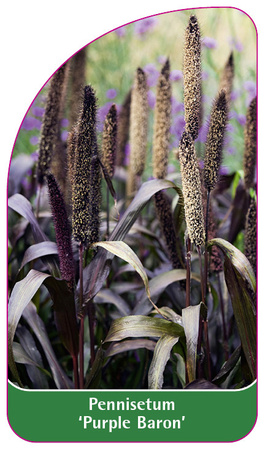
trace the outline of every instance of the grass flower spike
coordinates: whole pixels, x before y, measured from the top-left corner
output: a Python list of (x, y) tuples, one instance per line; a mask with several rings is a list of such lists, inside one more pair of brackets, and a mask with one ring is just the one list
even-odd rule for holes
[(71, 233), (67, 215), (66, 207), (64, 201), (63, 196), (53, 175), (48, 173), (47, 180), (51, 210), (53, 219), (57, 243), (61, 274), (62, 278), (67, 281), (68, 285), (72, 289), (74, 285), (75, 269), (71, 243)]
[(119, 166), (123, 166), (125, 157), (125, 147), (129, 139), (130, 117), (131, 94), (131, 89), (125, 99), (121, 107), (121, 111), (119, 112), (118, 119), (117, 140), (117, 144), (116, 165)]
[(257, 270), (256, 266), (257, 262), (257, 238), (256, 240), (257, 232), (257, 219), (256, 202), (255, 198), (252, 198), (250, 204), (247, 215), (246, 219), (245, 234), (245, 255), (250, 262), (255, 274)]
[(185, 217), (189, 238), (199, 248), (204, 242), (204, 221), (201, 189), (200, 174), (193, 139), (186, 131), (183, 132), (179, 147), (179, 158), (181, 169), (182, 184), (184, 200)]
[(201, 105), (202, 104), (201, 97), (201, 37), (198, 22), (196, 16), (192, 15), (190, 18), (189, 23), (186, 29), (184, 49), (183, 71), (184, 87), (184, 103), (186, 127), (186, 130), (195, 140), (198, 136), (198, 132), (201, 125), (202, 116)]
[(116, 150), (117, 128), (117, 111), (116, 106), (117, 105), (113, 104), (110, 109), (106, 117), (104, 125), (102, 143), (102, 162), (104, 166), (107, 171), (110, 178), (112, 178), (114, 174), (115, 166)]
[(207, 136), (206, 144), (205, 148), (204, 169), (204, 184), (207, 190), (207, 191), (211, 191), (215, 186), (218, 180), (219, 172), (220, 165), (221, 165), (223, 145), (228, 113), (227, 104), (226, 93), (223, 89), (217, 97), (215, 101), (211, 112), (209, 128)]
[(160, 223), (162, 231), (166, 245), (168, 255), (174, 269), (183, 268), (177, 250), (177, 240), (175, 231), (174, 227), (173, 218), (171, 207), (171, 201), (163, 191), (159, 191), (161, 192), (156, 193), (154, 197), (155, 202), (156, 214)]
[(257, 136), (257, 98), (255, 97), (251, 102), (248, 108), (246, 119), (245, 132), (244, 130), (245, 146), (243, 162), (244, 174), (244, 179), (245, 185), (247, 189), (253, 187), (255, 179), (256, 154)]
[(153, 174), (155, 178), (166, 178), (167, 174), (170, 133), (171, 117), (171, 99), (172, 91), (170, 77), (170, 64), (168, 59), (163, 67), (158, 81), (157, 90), (156, 102), (154, 116), (154, 127), (153, 150)]
[(146, 76), (144, 72), (141, 68), (138, 68), (135, 76), (135, 80), (132, 92), (131, 102), (130, 123), (130, 141), (131, 149), (130, 164), (135, 175), (141, 176), (144, 170), (145, 166), (147, 147), (148, 116), (147, 84)]
[(69, 128), (72, 129), (78, 118), (78, 116), (82, 102), (82, 91), (86, 83), (86, 65), (87, 47), (84, 47), (72, 57), (71, 62), (70, 87), (69, 110)]
[(234, 60), (233, 53), (232, 51), (226, 63), (221, 77), (219, 89), (221, 91), (222, 89), (226, 91), (228, 105), (230, 103), (233, 84), (234, 74)]
[(64, 86), (67, 69), (67, 62), (62, 66), (61, 66), (51, 79), (48, 94), (41, 132), (39, 151), (39, 156), (37, 170), (37, 178), (39, 185), (43, 185), (45, 181), (45, 178), (50, 168), (52, 158), (52, 154), (58, 138), (60, 127), (62, 100), (64, 92)]
[(86, 86), (84, 90), (84, 97), (83, 108), (79, 120), (77, 133), (73, 177), (72, 204), (73, 211), (72, 220), (73, 236), (78, 243), (88, 246), (98, 240), (99, 220), (99, 210), (101, 198), (100, 187), (100, 165), (98, 159), (98, 151), (96, 133), (96, 113), (97, 109), (95, 93), (91, 86)]

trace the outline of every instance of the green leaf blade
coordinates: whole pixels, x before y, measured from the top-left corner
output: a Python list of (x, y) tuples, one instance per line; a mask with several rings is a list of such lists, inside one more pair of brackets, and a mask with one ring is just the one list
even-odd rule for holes
[(231, 244), (223, 239), (218, 238), (209, 241), (208, 246), (216, 245), (222, 250), (225, 259), (224, 264), (224, 270), (227, 287), (231, 298), (233, 310), (244, 353), (253, 379), (256, 377), (256, 317), (255, 308), (253, 302), (253, 298), (256, 292), (256, 281), (254, 272), (247, 258), (236, 248)]
[(182, 315), (183, 325), (185, 333), (186, 339), (186, 344), (187, 358), (186, 356), (187, 368), (188, 380), (190, 382), (196, 379), (196, 371), (197, 353), (197, 349), (199, 333), (200, 316), (203, 312), (206, 316), (205, 305), (202, 303), (198, 304), (200, 305), (190, 306), (182, 310)]
[(148, 389), (161, 389), (163, 385), (164, 380), (163, 379), (163, 374), (167, 363), (170, 357), (170, 353), (172, 348), (178, 341), (180, 337), (175, 337), (168, 335), (163, 335), (159, 340), (156, 345), (151, 363), (148, 374)]
[(184, 332), (183, 327), (178, 324), (170, 322), (164, 319), (151, 317), (142, 316), (130, 316), (124, 317), (114, 320), (111, 326), (107, 336), (104, 342), (108, 342), (119, 341), (131, 337), (160, 337), (166, 334), (175, 337), (179, 337), (184, 336)]

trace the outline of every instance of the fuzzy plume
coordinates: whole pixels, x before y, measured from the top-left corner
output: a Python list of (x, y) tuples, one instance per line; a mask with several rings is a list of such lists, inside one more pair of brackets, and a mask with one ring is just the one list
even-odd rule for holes
[(78, 127), (74, 126), (69, 133), (67, 139), (67, 158), (68, 176), (68, 180), (72, 186), (74, 178), (75, 157), (77, 143), (78, 133)]
[(125, 147), (129, 139), (130, 117), (131, 94), (131, 89), (125, 99), (122, 105), (121, 110), (118, 117), (117, 142), (117, 146), (116, 165), (119, 166), (123, 166), (125, 157)]
[(60, 67), (51, 79), (48, 92), (44, 116), (42, 125), (39, 149), (39, 156), (37, 170), (37, 178), (39, 185), (43, 186), (46, 176), (49, 171), (55, 146), (56, 146), (60, 129), (60, 124), (63, 101), (65, 90), (65, 80), (68, 70), (67, 62)]
[(221, 77), (220, 83), (219, 90), (225, 90), (227, 98), (227, 102), (229, 106), (230, 103), (233, 84), (234, 74), (234, 62), (233, 53), (232, 51), (226, 63), (222, 74)]
[(74, 176), (75, 158), (77, 141), (78, 133), (78, 127), (74, 126), (68, 134), (67, 141), (67, 152), (66, 150), (67, 167), (66, 182), (65, 199), (68, 213), (71, 215), (72, 209), (72, 189), (74, 181)]
[(158, 80), (156, 100), (154, 115), (154, 128), (153, 151), (153, 174), (155, 178), (166, 178), (167, 174), (170, 135), (171, 115), (171, 100), (172, 90), (170, 78), (170, 64), (168, 59), (162, 69)]
[(62, 278), (67, 281), (68, 286), (72, 289), (74, 287), (75, 267), (72, 249), (70, 228), (63, 196), (57, 183), (53, 175), (48, 173), (47, 178), (48, 190), (51, 209), (54, 225), (59, 258), (60, 268)]
[(245, 145), (243, 162), (244, 174), (244, 179), (245, 185), (247, 189), (254, 186), (255, 178), (256, 156), (257, 134), (257, 98), (255, 97), (251, 102), (248, 108), (246, 118), (246, 123), (244, 133)]
[(193, 139), (197, 138), (202, 119), (202, 111), (201, 104), (202, 106), (201, 96), (202, 92), (201, 81), (201, 38), (199, 25), (196, 16), (191, 15), (186, 31), (185, 36), (184, 50), (183, 69), (184, 91), (184, 105), (185, 113), (186, 131), (191, 135)]
[(219, 173), (219, 169), (221, 164), (222, 158), (222, 152), (228, 113), (226, 93), (223, 89), (218, 95), (215, 101), (211, 112), (209, 128), (205, 147), (204, 170), (204, 184), (207, 190), (210, 191), (214, 188), (218, 180)]
[(146, 76), (144, 72), (141, 68), (138, 68), (136, 72), (133, 89), (132, 90), (130, 120), (130, 144), (131, 146), (130, 163), (132, 170), (135, 175), (141, 176), (144, 170), (145, 166), (147, 147), (148, 114), (147, 84)]
[(116, 151), (117, 131), (117, 111), (116, 106), (117, 105), (113, 104), (110, 109), (106, 117), (104, 124), (102, 143), (102, 162), (104, 166), (107, 171), (110, 178), (112, 178), (114, 174), (115, 166)]
[(172, 211), (171, 210), (171, 203), (169, 199), (165, 193), (160, 191), (155, 194), (154, 198), (156, 211), (156, 212), (161, 228), (164, 238), (169, 258), (172, 264), (173, 268), (177, 269), (183, 267), (182, 263), (181, 263), (177, 248), (178, 248), (178, 244), (174, 227)]
[(179, 158), (181, 170), (182, 184), (184, 203), (185, 216), (188, 233), (191, 241), (198, 247), (203, 245), (205, 236), (204, 225), (204, 221), (202, 200), (201, 185), (199, 168), (193, 140), (191, 136), (184, 130), (179, 147)]
[(91, 86), (85, 86), (84, 93), (83, 108), (81, 112), (78, 124), (75, 152), (73, 176), (72, 197), (72, 221), (73, 235), (76, 241), (86, 246), (90, 245), (98, 239), (99, 227), (99, 213), (101, 197), (100, 187), (101, 179), (100, 165), (98, 157), (98, 151), (96, 131), (96, 119), (97, 107), (95, 93)]
[(131, 166), (129, 166), (126, 183), (126, 189), (127, 205), (128, 205), (134, 196), (137, 190), (138, 186), (138, 178), (134, 173), (132, 170)]
[(70, 90), (69, 107), (69, 127), (71, 130), (78, 118), (82, 101), (82, 92), (86, 82), (86, 65), (87, 47), (84, 47), (71, 58)]
[(256, 275), (257, 252), (257, 221), (256, 202), (254, 198), (252, 198), (250, 204), (247, 214), (246, 220), (245, 231), (245, 255), (248, 259)]
[[(211, 271), (217, 273), (223, 271), (223, 265), (220, 251), (217, 246), (212, 246), (210, 256), (210, 267)], [(217, 224), (215, 215), (213, 209), (211, 198), (209, 197), (208, 202), (209, 200), (208, 217), (208, 241), (217, 237)], [(207, 191), (204, 185), (203, 180), (203, 174), (201, 169), (200, 172), (201, 184), (202, 194), (202, 198), (204, 214), (205, 218), (207, 214)]]

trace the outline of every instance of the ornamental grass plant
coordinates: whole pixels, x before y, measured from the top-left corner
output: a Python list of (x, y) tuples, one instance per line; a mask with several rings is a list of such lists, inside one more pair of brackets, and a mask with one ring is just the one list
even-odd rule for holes
[[(256, 380), (256, 296), (257, 188), (256, 183), (257, 117), (255, 83), (255, 31), (250, 19), (229, 7), (174, 12), (139, 21), (116, 30), (83, 48), (54, 74), (36, 99), (24, 120), (14, 148), (9, 177), (8, 295), (8, 340), (9, 378), (14, 384), (27, 389), (239, 389)], [(245, 51), (240, 44), (240, 35), (231, 34), (233, 20), (245, 27)]]

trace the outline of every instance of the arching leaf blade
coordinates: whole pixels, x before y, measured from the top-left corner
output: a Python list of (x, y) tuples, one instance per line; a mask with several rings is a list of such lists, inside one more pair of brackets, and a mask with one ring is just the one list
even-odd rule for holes
[(221, 249), (224, 255), (224, 270), (226, 283), (231, 299), (234, 314), (243, 349), (253, 380), (256, 376), (256, 316), (255, 307), (253, 303), (253, 298), (256, 292), (256, 281), (254, 272), (250, 263), (243, 253), (231, 244), (223, 239), (217, 238), (209, 241), (208, 246), (216, 245)]
[(131, 337), (135, 338), (144, 337), (160, 337), (164, 335), (169, 335), (175, 337), (179, 337), (184, 336), (184, 330), (182, 326), (164, 319), (153, 317), (143, 316), (139, 315), (137, 316), (129, 316), (116, 319), (112, 323), (110, 329), (106, 338), (104, 342), (108, 342), (119, 341)]
[(202, 314), (206, 320), (206, 307), (202, 302), (198, 305), (190, 306), (182, 310), (182, 318), (186, 339), (186, 353), (187, 351), (186, 359), (187, 373), (189, 382), (190, 382), (196, 379), (197, 348), (198, 344), (199, 330), (200, 318)]
[[(174, 183), (168, 180), (156, 179), (144, 182), (138, 192), (110, 235), (110, 241), (119, 241), (123, 240), (139, 216), (142, 210), (155, 193), (163, 189), (167, 189), (172, 188), (177, 190), (179, 195), (181, 191)], [(98, 293), (107, 277), (109, 274), (114, 255), (100, 248), (91, 262), (84, 270), (84, 303), (86, 303)]]
[(168, 335), (164, 335), (158, 341), (155, 348), (154, 353), (150, 367), (148, 373), (148, 389), (161, 389), (164, 381), (163, 376), (164, 371), (167, 363), (170, 357), (170, 353), (172, 348), (178, 341), (180, 337), (175, 337)]

